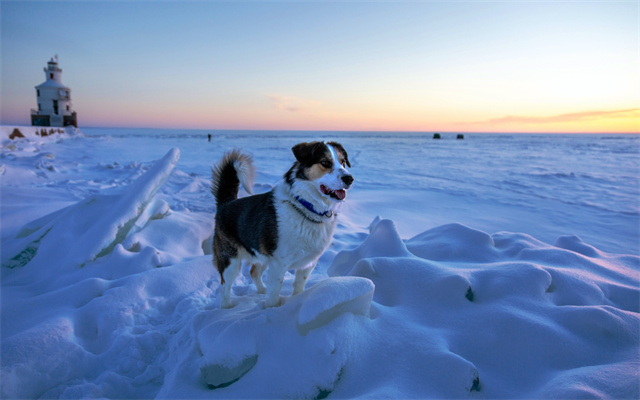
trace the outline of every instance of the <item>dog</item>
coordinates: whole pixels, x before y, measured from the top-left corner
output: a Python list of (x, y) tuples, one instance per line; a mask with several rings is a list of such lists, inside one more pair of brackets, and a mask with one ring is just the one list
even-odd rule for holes
[[(256, 170), (251, 156), (236, 149), (225, 154), (219, 163), (212, 168), (211, 190), (216, 202), (215, 225), (213, 239), (213, 262), (221, 276), (221, 308), (232, 308), (230, 290), (245, 260), (251, 264), (250, 274), (259, 294), (266, 294), (265, 307), (279, 306), (282, 283), (287, 270), (296, 270), (292, 295), (301, 293), (319, 258), (330, 244), (337, 222), (338, 211), (354, 181), (353, 177), (346, 168), (351, 167), (346, 150), (341, 144), (334, 142), (316, 142), (293, 145), (292, 150), (295, 160), (280, 182), (267, 193), (251, 195)], [(238, 198), (239, 184), (252, 196)], [(261, 276), (267, 270), (265, 287)]]

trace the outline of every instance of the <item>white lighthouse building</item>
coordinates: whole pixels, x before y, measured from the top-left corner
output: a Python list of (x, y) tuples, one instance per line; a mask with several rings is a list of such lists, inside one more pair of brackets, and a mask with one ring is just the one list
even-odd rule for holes
[(77, 118), (76, 113), (72, 108), (70, 88), (62, 84), (61, 79), (62, 70), (58, 66), (58, 59), (57, 56), (49, 61), (44, 69), (46, 81), (36, 87), (38, 109), (31, 109), (31, 121), (33, 126), (51, 126), (60, 127), (72, 125), (77, 127)]

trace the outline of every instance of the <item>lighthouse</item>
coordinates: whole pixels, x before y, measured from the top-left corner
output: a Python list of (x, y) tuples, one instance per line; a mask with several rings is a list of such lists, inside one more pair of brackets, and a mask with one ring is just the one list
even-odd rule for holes
[(36, 91), (38, 108), (31, 110), (31, 122), (33, 126), (51, 126), (60, 127), (72, 125), (77, 127), (77, 116), (75, 111), (73, 111), (71, 100), (71, 92), (70, 88), (61, 83), (61, 77), (62, 71), (58, 65), (58, 58), (57, 55), (49, 61), (44, 69), (46, 80), (45, 82), (35, 87)]

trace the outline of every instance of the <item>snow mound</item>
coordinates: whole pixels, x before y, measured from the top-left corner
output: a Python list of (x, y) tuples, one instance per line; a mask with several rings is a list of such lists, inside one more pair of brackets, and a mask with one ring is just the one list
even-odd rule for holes
[[(637, 397), (638, 344), (640, 337), (638, 258), (630, 256), (620, 257), (597, 251), (573, 237), (558, 239), (559, 247), (542, 244), (525, 235), (502, 233), (492, 236), (458, 224), (445, 225), (425, 232), (407, 241), (406, 246), (416, 255), (389, 257), (390, 253), (402, 253), (392, 222), (376, 221), (378, 226), (360, 246), (337, 255), (328, 271), (345, 271), (347, 275), (369, 278), (376, 287), (371, 311), (372, 323), (361, 337), (367, 337), (361, 356), (350, 365), (355, 369), (368, 369), (367, 374), (342, 384), (335, 396), (400, 397), (463, 397), (478, 392), (490, 397), (512, 397), (526, 393), (528, 397), (581, 397), (589, 393), (624, 398)], [(616, 385), (605, 385), (602, 376), (618, 376)], [(391, 328), (395, 332), (391, 341), (388, 336)], [(394, 371), (393, 386), (388, 371)]]
[[(260, 396), (275, 397), (311, 398), (332, 391), (341, 374), (362, 325), (367, 323), (374, 287), (368, 279), (353, 277), (327, 278), (299, 295), (289, 298), (282, 307), (263, 310), (259, 297), (249, 296), (240, 299), (240, 304), (231, 310), (217, 310), (215, 320), (198, 332), (199, 351), (203, 354), (200, 364), (201, 379), (220, 397), (256, 397), (256, 388), (260, 388)], [(169, 397), (177, 395), (184, 396), (184, 392), (164, 393)], [(189, 392), (189, 397), (198, 395)], [(282, 380), (286, 376), (286, 386)]]
[(376, 217), (369, 227), (370, 233), (369, 237), (353, 251), (341, 252), (336, 255), (334, 261), (327, 271), (329, 276), (333, 276), (348, 275), (349, 270), (354, 266), (359, 259), (365, 258), (374, 254), (380, 257), (400, 257), (411, 256), (404, 243), (400, 237), (393, 221)]
[(91, 357), (73, 339), (73, 322), (67, 318), (60, 318), (42, 324), (3, 341), (2, 363), (11, 367), (2, 369), (2, 398), (38, 398), (55, 384), (81, 378), (83, 368), (88, 368), (91, 363)]
[(407, 242), (407, 247), (411, 253), (419, 257), (437, 261), (459, 261), (463, 262), (492, 261), (497, 259), (495, 244), (491, 236), (483, 232), (472, 229), (460, 224), (448, 224), (430, 230), (416, 236)]
[(142, 215), (146, 221), (160, 206), (154, 206), (148, 213), (144, 212), (154, 195), (167, 178), (177, 163), (181, 152), (175, 147), (158, 161), (143, 175), (134, 182), (124, 193), (117, 195), (95, 195), (76, 204), (48, 215), (26, 225), (12, 242), (3, 243), (2, 265), (11, 268), (22, 267), (31, 262), (38, 265), (48, 264), (52, 260), (56, 260), (56, 268), (75, 268), (108, 254), (124, 239)]

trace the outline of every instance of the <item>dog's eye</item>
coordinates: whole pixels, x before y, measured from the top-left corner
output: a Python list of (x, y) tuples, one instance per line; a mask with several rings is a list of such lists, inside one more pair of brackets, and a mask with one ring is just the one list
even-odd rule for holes
[(328, 169), (332, 167), (332, 162), (325, 160), (324, 160), (320, 162), (320, 163), (322, 167)]

